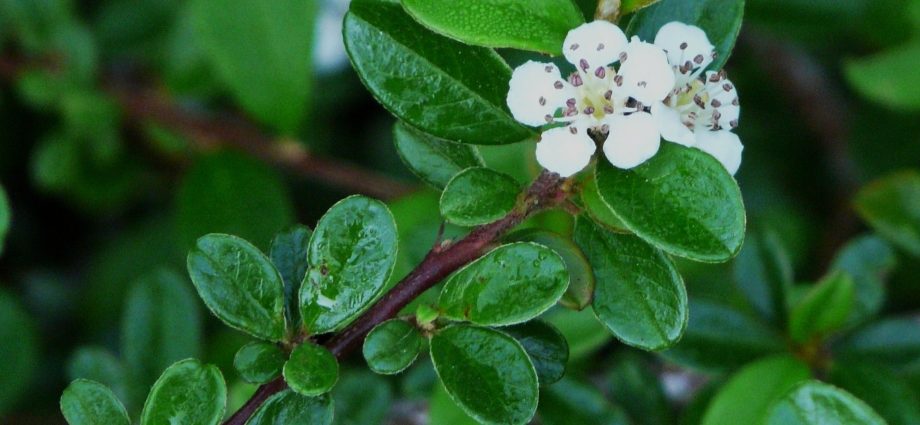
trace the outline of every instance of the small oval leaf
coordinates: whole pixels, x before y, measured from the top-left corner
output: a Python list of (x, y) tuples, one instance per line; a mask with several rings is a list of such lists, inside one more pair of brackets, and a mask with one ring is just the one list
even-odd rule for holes
[(795, 342), (804, 343), (810, 339), (823, 337), (844, 325), (852, 310), (855, 298), (855, 292), (853, 280), (847, 273), (838, 271), (824, 278), (816, 284), (811, 286), (790, 312), (789, 325), (789, 335)]
[(920, 172), (912, 170), (894, 174), (884, 177), (869, 184), (858, 192), (855, 199), (855, 206), (858, 213), (882, 236), (901, 248), (915, 256), (920, 256), (920, 191)]
[(284, 282), (285, 312), (289, 326), (297, 329), (301, 324), (298, 295), (301, 284), (305, 277), (308, 268), (307, 253), (312, 232), (307, 226), (296, 225), (276, 235), (270, 246), (270, 259), (279, 272)]
[(565, 263), (570, 279), (568, 289), (559, 301), (560, 304), (568, 308), (580, 311), (592, 303), (595, 281), (591, 266), (581, 249), (569, 239), (555, 233), (539, 229), (527, 229), (511, 234), (506, 238), (510, 241), (520, 241), (533, 242), (547, 247), (558, 253)]
[(648, 350), (661, 350), (674, 344), (682, 335), (688, 320), (687, 294), (681, 277), (670, 260), (665, 254), (634, 236), (608, 232), (589, 219), (581, 216), (577, 219), (574, 235), (575, 240), (589, 258), (597, 280), (593, 304), (595, 314), (617, 338), (627, 344)]
[(723, 425), (756, 424), (762, 423), (762, 419), (769, 409), (772, 402), (787, 392), (798, 383), (809, 378), (810, 372), (807, 365), (790, 355), (780, 355), (760, 360), (746, 366), (735, 374), (731, 378), (718, 392), (709, 404), (702, 421), (702, 425)]
[(305, 396), (316, 396), (326, 393), (332, 389), (338, 379), (338, 362), (331, 352), (322, 346), (307, 342), (300, 345), (293, 350), (283, 369), (284, 379), (291, 388), (298, 393)]
[(551, 307), (560, 299), (567, 287), (569, 279), (565, 264), (560, 256), (548, 248), (532, 243), (520, 242), (502, 246), (491, 251), (450, 276), (442, 289), (438, 304), (444, 317), (452, 320), (465, 321), (488, 326), (501, 326), (521, 323), (537, 316)]
[(563, 335), (554, 327), (548, 323), (540, 320), (534, 320), (503, 329), (508, 334), (517, 340), (525, 350), (534, 366), (540, 386), (548, 386), (558, 381), (564, 376), (569, 356), (569, 347)]
[(615, 168), (606, 161), (599, 161), (596, 171), (597, 186), (602, 199), (616, 214), (627, 228), (643, 239), (671, 254), (702, 262), (724, 262), (735, 256), (740, 249), (744, 236), (746, 222), (744, 206), (737, 183), (714, 157), (697, 149), (684, 147), (673, 143), (664, 143), (656, 156), (642, 165), (629, 170)]
[(310, 241), (308, 252), (309, 271), (301, 287), (300, 298), (301, 316), (308, 332), (315, 334), (336, 330), (344, 326), (370, 305), (381, 293), (393, 269), (397, 255), (397, 231), (394, 219), (388, 208), (382, 202), (362, 196), (351, 196), (337, 203), (319, 220)]
[(314, 397), (303, 396), (291, 390), (287, 389), (272, 396), (265, 401), (246, 423), (248, 425), (286, 425), (293, 424), (316, 425), (331, 425), (334, 415), (333, 398), (327, 394)]
[(538, 394), (538, 380), (533, 365), (521, 345), (508, 335), (492, 329), (470, 326), (457, 325), (444, 329), (431, 339), (431, 356), (434, 366), (450, 397), (468, 414), (482, 423), (522, 425), (528, 423), (536, 411)]
[(443, 189), (454, 175), (467, 168), (486, 166), (475, 146), (453, 142), (435, 137), (414, 129), (402, 122), (398, 122), (394, 127), (394, 143), (398, 153), (409, 169), (422, 180), (438, 189)]
[(370, 331), (365, 339), (363, 347), (363, 354), (370, 369), (378, 374), (395, 374), (404, 370), (414, 362), (422, 347), (422, 336), (413, 325), (404, 320), (392, 319), (380, 324)]
[(508, 175), (484, 167), (474, 167), (462, 171), (453, 177), (445, 187), (440, 200), (440, 210), (442, 215), (448, 222), (462, 226), (475, 226), (493, 222), (505, 216), (514, 209), (520, 189), (519, 183)]
[(810, 380), (800, 384), (781, 399), (772, 407), (766, 417), (765, 425), (814, 425), (829, 424), (852, 425), (888, 425), (870, 406), (843, 390), (816, 380)]
[(104, 385), (90, 380), (79, 379), (74, 381), (66, 388), (61, 397), (60, 404), (61, 410), (68, 424), (73, 425), (130, 425), (130, 420), (125, 408), (112, 391)]
[(218, 424), (223, 417), (227, 399), (226, 385), (218, 367), (211, 365), (205, 365), (194, 359), (187, 359), (178, 362), (167, 368), (153, 386), (145, 403), (141, 417), (141, 425), (155, 425), (175, 423), (209, 425)]
[(283, 280), (268, 258), (257, 248), (243, 239), (223, 234), (211, 234), (200, 238), (189, 254), (187, 264), (192, 281), (205, 304), (214, 314), (229, 326), (243, 331), (259, 338), (277, 342), (284, 338), (285, 332)]
[(280, 375), (286, 360), (286, 355), (277, 345), (260, 341), (254, 341), (240, 348), (235, 355), (233, 363), (234, 367), (245, 381), (254, 384), (264, 384), (274, 379)]
[(620, 218), (616, 216), (615, 212), (603, 201), (598, 190), (596, 180), (593, 176), (589, 176), (585, 181), (582, 187), (581, 198), (585, 210), (590, 217), (599, 224), (601, 224), (611, 230), (620, 233), (631, 233), (625, 226)]

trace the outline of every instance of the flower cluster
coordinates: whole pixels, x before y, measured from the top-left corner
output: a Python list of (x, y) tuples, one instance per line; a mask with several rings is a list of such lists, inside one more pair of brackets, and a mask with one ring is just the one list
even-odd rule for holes
[(507, 100), (512, 115), (522, 123), (533, 127), (548, 126), (536, 148), (537, 161), (545, 168), (567, 178), (587, 166), (596, 150), (596, 141), (602, 144), (603, 153), (613, 166), (625, 169), (636, 167), (655, 155), (659, 148), (661, 139), (702, 150), (714, 156), (734, 175), (740, 165), (742, 146), (739, 137), (731, 132), (738, 124), (740, 109), (736, 87), (721, 72), (705, 71), (715, 57), (714, 47), (701, 29), (673, 21), (660, 29), (653, 44), (634, 37), (630, 41), (617, 26), (605, 21), (595, 21), (571, 30), (563, 43), (564, 57), (577, 68), (566, 79), (555, 64), (530, 61), (514, 69)]

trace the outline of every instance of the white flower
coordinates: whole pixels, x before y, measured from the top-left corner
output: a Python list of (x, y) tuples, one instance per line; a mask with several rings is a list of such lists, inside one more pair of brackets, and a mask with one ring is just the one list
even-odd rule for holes
[[(671, 92), (675, 85), (675, 77), (664, 50), (635, 38), (630, 42), (618, 27), (606, 21), (595, 21), (571, 30), (564, 41), (563, 52), (566, 59), (577, 69), (564, 79), (557, 65), (530, 61), (515, 69), (510, 82), (507, 103), (515, 119), (526, 125), (565, 124), (545, 131), (537, 147), (537, 160), (543, 167), (564, 177), (571, 176), (587, 166), (596, 150), (595, 139), (603, 143), (605, 155), (612, 164), (621, 168), (633, 168), (655, 155), (660, 145), (660, 135), (654, 119), (647, 111), (653, 104), (662, 102)], [(619, 62), (619, 69), (612, 65)]]

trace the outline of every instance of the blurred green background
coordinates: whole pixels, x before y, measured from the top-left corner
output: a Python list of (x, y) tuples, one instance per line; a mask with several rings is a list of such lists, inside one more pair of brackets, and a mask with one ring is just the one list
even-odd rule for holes
[[(403, 246), (395, 275), (402, 277), (425, 254), (439, 227), (436, 193), (423, 187), (403, 166), (391, 142), (394, 119), (370, 97), (349, 67), (339, 31), (346, 0), (303, 0), (302, 15), (276, 15), (255, 0), (232, 2), (160, 0), (0, 0), (0, 79), (0, 178), (12, 211), (12, 223), (0, 255), (0, 424), (63, 423), (57, 404), (60, 393), (72, 377), (87, 376), (111, 384), (133, 412), (140, 408), (147, 387), (172, 361), (194, 356), (219, 365), (231, 386), (231, 412), (252, 390), (232, 369), (233, 354), (248, 338), (223, 326), (206, 313), (186, 276), (183, 257), (193, 240), (208, 232), (225, 232), (242, 236), (265, 250), (274, 233), (295, 223), (311, 224), (337, 200), (356, 191), (387, 200), (397, 218)], [(748, 0), (743, 32), (727, 69), (743, 99), (739, 133), (746, 148), (739, 178), (752, 234), (774, 234), (788, 253), (798, 281), (811, 282), (821, 277), (839, 247), (868, 229), (851, 207), (855, 191), (874, 179), (920, 164), (920, 0)], [(666, 423), (691, 410), (683, 408), (708, 377), (618, 345), (586, 314), (557, 312), (551, 319), (570, 339), (573, 371), (605, 388), (613, 380), (650, 372), (663, 391), (640, 400), (672, 406), (644, 423)], [(360, 359), (353, 359), (336, 391), (337, 423), (423, 423), (428, 399), (441, 419), (451, 407), (424, 362), (394, 380), (371, 375)], [(733, 305), (744, 304), (732, 278), (733, 265), (681, 264), (691, 297)], [(885, 314), (920, 312), (920, 259), (900, 253), (887, 284)], [(531, 143), (481, 149), (489, 165), (525, 181), (537, 173)], [(569, 231), (569, 218), (549, 213), (536, 221), (563, 232)], [(513, 66), (531, 57), (519, 52), (501, 52)], [(920, 369), (908, 376), (915, 392), (920, 392)], [(588, 16), (594, 15), (592, 1), (578, 0)], [(607, 395), (624, 404), (629, 400), (608, 391)]]

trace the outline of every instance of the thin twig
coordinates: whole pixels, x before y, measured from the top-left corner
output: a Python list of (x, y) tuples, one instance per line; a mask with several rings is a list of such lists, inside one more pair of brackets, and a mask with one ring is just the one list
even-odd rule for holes
[[(359, 346), (366, 334), (378, 324), (397, 315), (406, 305), (450, 274), (479, 257), (501, 237), (534, 213), (560, 204), (565, 200), (568, 194), (563, 185), (564, 181), (555, 174), (544, 172), (533, 183), (515, 210), (496, 222), (476, 228), (469, 235), (441, 251), (431, 250), (421, 263), (380, 300), (348, 327), (328, 340), (324, 344), (337, 358), (342, 359)], [(281, 377), (260, 387), (253, 396), (242, 408), (226, 421), (224, 425), (243, 425), (257, 408), (272, 395), (285, 389), (286, 385)]]

